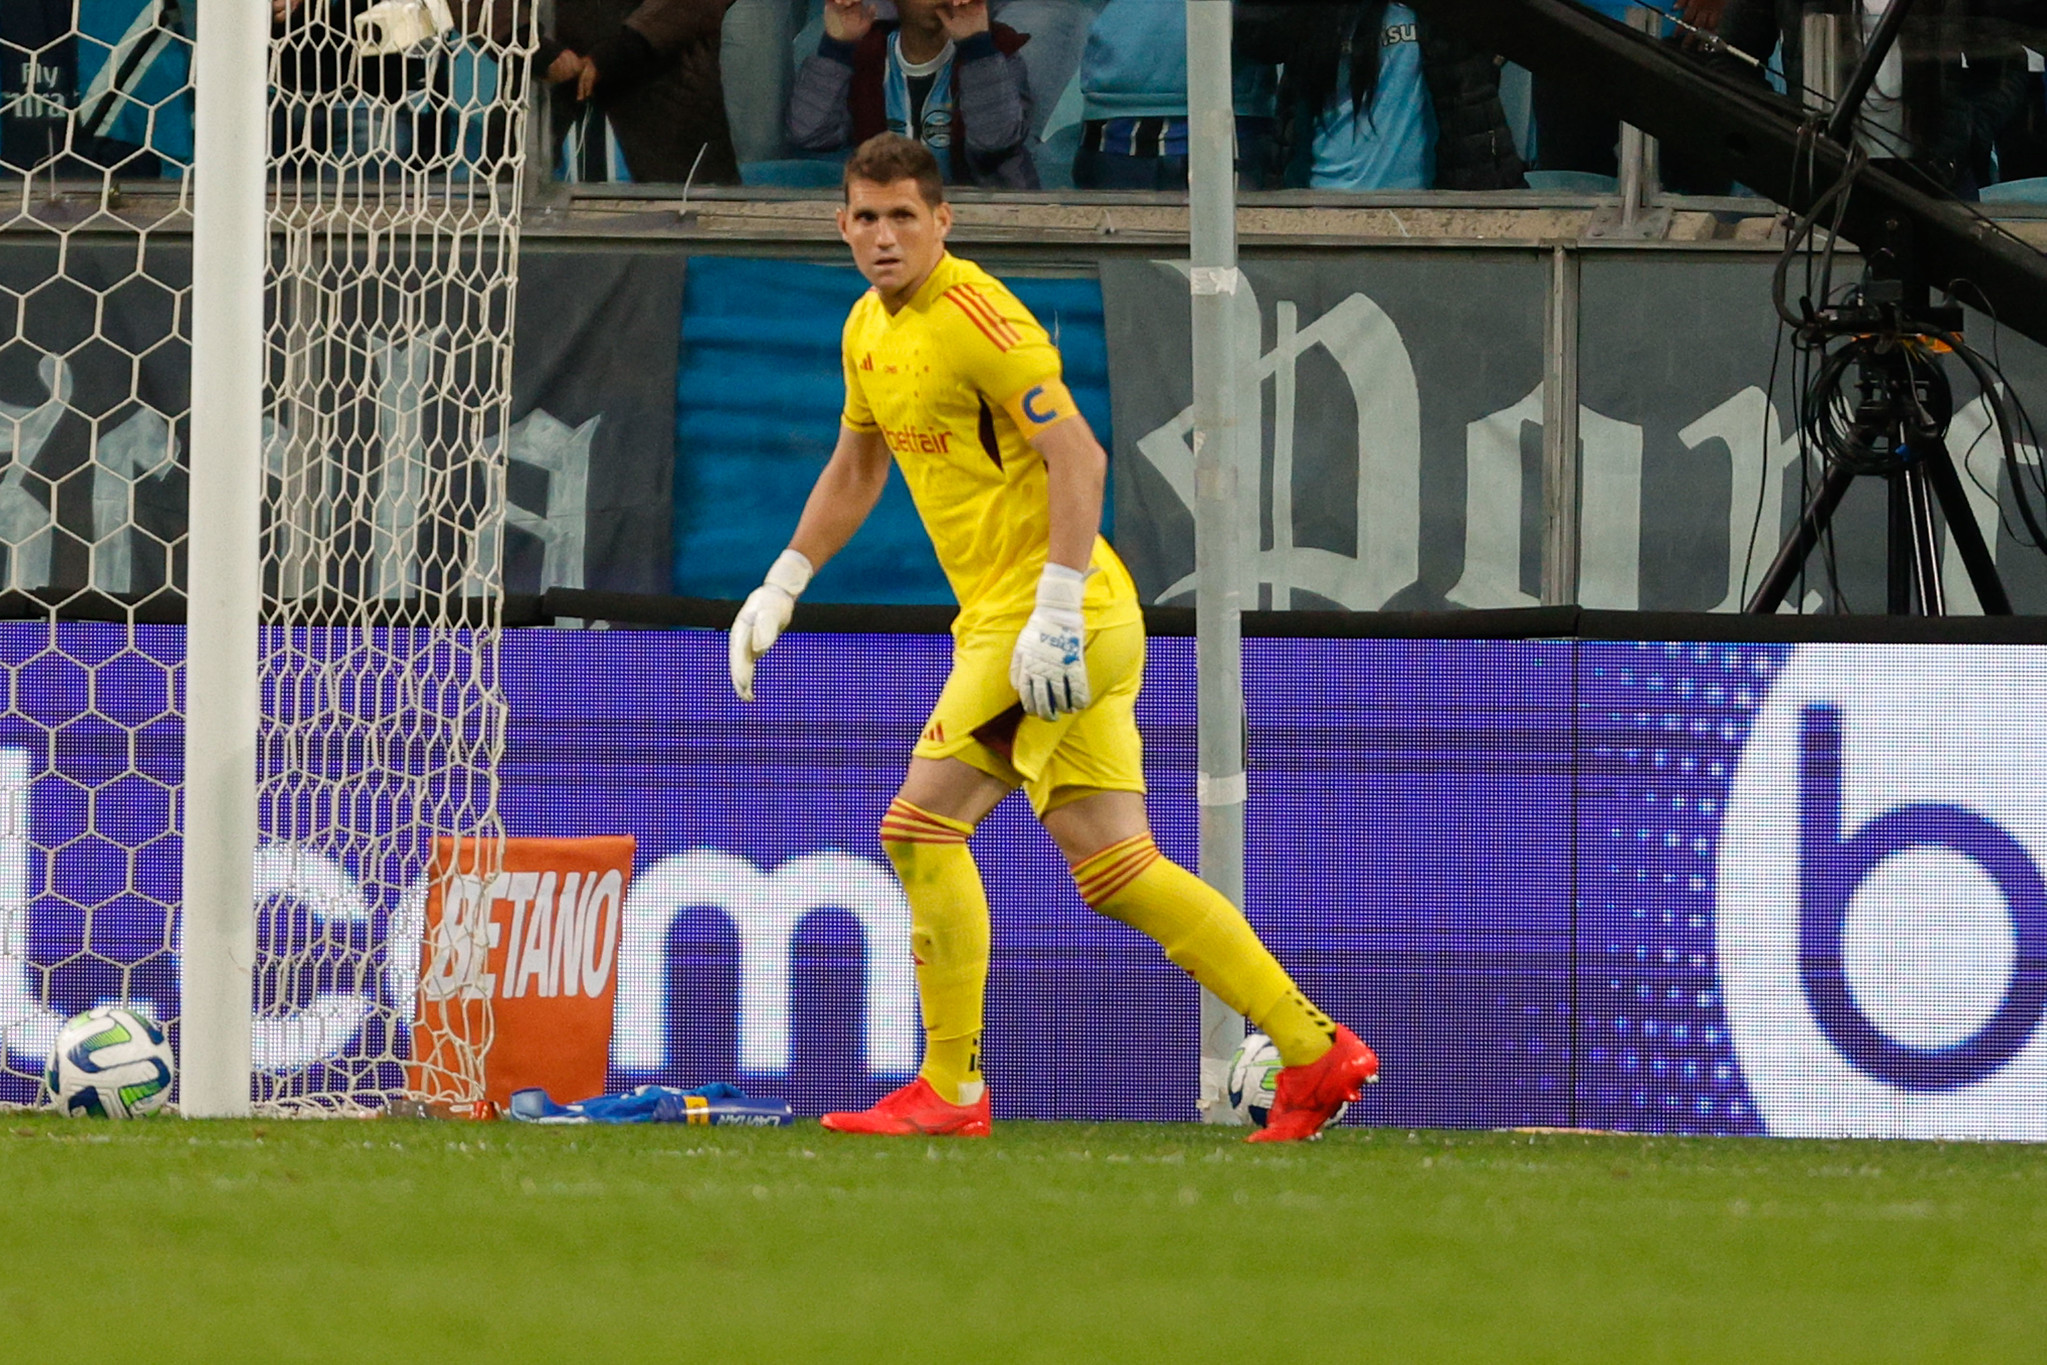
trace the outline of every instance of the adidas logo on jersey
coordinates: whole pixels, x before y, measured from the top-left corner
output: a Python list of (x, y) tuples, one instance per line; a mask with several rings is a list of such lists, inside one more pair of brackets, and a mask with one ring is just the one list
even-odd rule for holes
[(859, 368), (865, 371), (872, 371), (874, 367), (872, 354), (870, 353), (863, 357)]

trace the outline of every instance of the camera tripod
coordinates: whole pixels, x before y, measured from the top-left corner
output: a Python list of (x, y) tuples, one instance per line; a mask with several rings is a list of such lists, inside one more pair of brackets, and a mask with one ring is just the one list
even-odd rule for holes
[[(1807, 422), (1828, 461), (1821, 481), (1745, 610), (1765, 615), (1778, 609), (1803, 571), (1805, 562), (1829, 529), (1833, 515), (1856, 477), (1883, 476), (1888, 483), (1887, 612), (1894, 615), (1942, 616), (1946, 609), (1933, 507), (1936, 502), (1985, 614), (2010, 615), (2011, 605), (1944, 439), (1952, 413), (1951, 396), (1931, 334), (1907, 330), (1855, 335), (1829, 355), (1811, 389), (1821, 408)], [(1847, 413), (1847, 396), (1842, 387), (1852, 373), (1857, 396), (1848, 422), (1834, 420)]]
[[(2010, 615), (2010, 603), (1945, 441), (1952, 412), (1952, 395), (1941, 365), (1941, 353), (1959, 344), (1963, 312), (1957, 304), (1933, 305), (1910, 225), (1891, 218), (1879, 242), (1867, 243), (1868, 278), (1848, 304), (1837, 307), (1824, 298), (1817, 313), (1807, 302), (1799, 333), (1806, 344), (1829, 349), (1804, 399), (1803, 428), (1826, 459), (1822, 481), (1744, 610), (1760, 615), (1775, 612), (1795, 584), (1851, 484), (1861, 475), (1881, 476), (1888, 482), (1887, 613), (1943, 616), (1945, 603), (1933, 506), (1936, 502), (1986, 615)], [(1898, 35), (1913, 0), (1891, 0), (1823, 130), (1836, 145), (1849, 148), (1861, 106)]]

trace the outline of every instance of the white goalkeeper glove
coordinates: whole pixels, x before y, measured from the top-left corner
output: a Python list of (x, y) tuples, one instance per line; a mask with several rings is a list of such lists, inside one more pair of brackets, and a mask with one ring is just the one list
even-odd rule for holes
[(1092, 701), (1084, 654), (1085, 637), (1083, 607), (1086, 573), (1063, 565), (1047, 563), (1037, 590), (1036, 607), (1017, 641), (1010, 666), (1010, 678), (1027, 713), (1051, 721), (1063, 713), (1080, 712)]
[(785, 549), (772, 566), (763, 585), (747, 597), (732, 626), (729, 639), (729, 660), (732, 683), (739, 698), (750, 703), (754, 698), (753, 683), (756, 661), (768, 650), (790, 622), (795, 603), (815, 572), (808, 558), (793, 549)]

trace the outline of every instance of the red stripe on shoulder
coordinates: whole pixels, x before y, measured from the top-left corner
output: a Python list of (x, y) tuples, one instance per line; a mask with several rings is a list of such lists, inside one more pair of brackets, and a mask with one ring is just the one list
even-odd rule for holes
[(958, 285), (946, 291), (945, 296), (1000, 350), (1005, 351), (1015, 345), (1019, 338), (1013, 328), (983, 299), (971, 291), (970, 286)]
[(1015, 333), (990, 306), (967, 286), (961, 285), (947, 290), (945, 296), (999, 349), (1005, 350), (1015, 343)]
[(989, 299), (973, 284), (963, 284), (956, 287), (962, 290), (965, 300), (980, 310), (996, 329), (1014, 340), (1020, 339), (1013, 325)]

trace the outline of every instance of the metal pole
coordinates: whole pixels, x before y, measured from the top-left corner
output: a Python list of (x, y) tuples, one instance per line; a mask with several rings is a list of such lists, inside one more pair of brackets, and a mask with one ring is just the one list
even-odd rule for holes
[[(1232, 0), (1187, 0), (1192, 365), (1196, 494), (1198, 740), (1201, 876), (1240, 908), (1244, 905), (1245, 745), (1241, 647), (1243, 495), (1239, 485), (1242, 460), (1234, 307), (1238, 286), (1235, 216), (1234, 119), (1231, 58)], [(1204, 1122), (1226, 1121), (1228, 1064), (1244, 1034), (1243, 1016), (1203, 989), (1200, 1015), (1201, 1049), (1199, 1109)]]
[(1577, 603), (1581, 521), (1578, 367), (1579, 261), (1576, 253), (1560, 244), (1552, 251), (1543, 388), (1544, 431), (1543, 534), (1541, 561), (1541, 601), (1546, 605), (1571, 605)]
[(1624, 233), (1632, 233), (1641, 214), (1645, 198), (1643, 190), (1644, 150), (1645, 137), (1641, 130), (1630, 124), (1621, 124), (1618, 152), (1618, 194), (1620, 202), (1620, 226)]
[(253, 858), (257, 832), (256, 777), (262, 390), (264, 377), (263, 289), (266, 272), (267, 5), (210, 5), (199, 29), (196, 52), (192, 325), (191, 433), (181, 949), (181, 1110), (187, 1117), (233, 1117), (250, 1112), (254, 951)]
[[(1623, 235), (1631, 235), (1657, 192), (1656, 175), (1657, 148), (1655, 140), (1633, 125), (1623, 123), (1621, 127), (1618, 154), (1618, 191), (1621, 202), (1621, 226)], [(1659, 37), (1664, 18), (1659, 9), (1638, 7), (1629, 9), (1626, 20), (1629, 27), (1650, 37)]]
[[(533, 71), (525, 105), (523, 207), (542, 214), (567, 206), (571, 198), (570, 187), (556, 178), (558, 147), (554, 139), (553, 101), (556, 95), (544, 72)], [(539, 0), (534, 9), (534, 30), (519, 35), (519, 44), (535, 42), (555, 32), (555, 0)], [(529, 65), (523, 56), (510, 58), (513, 64), (523, 67)]]

